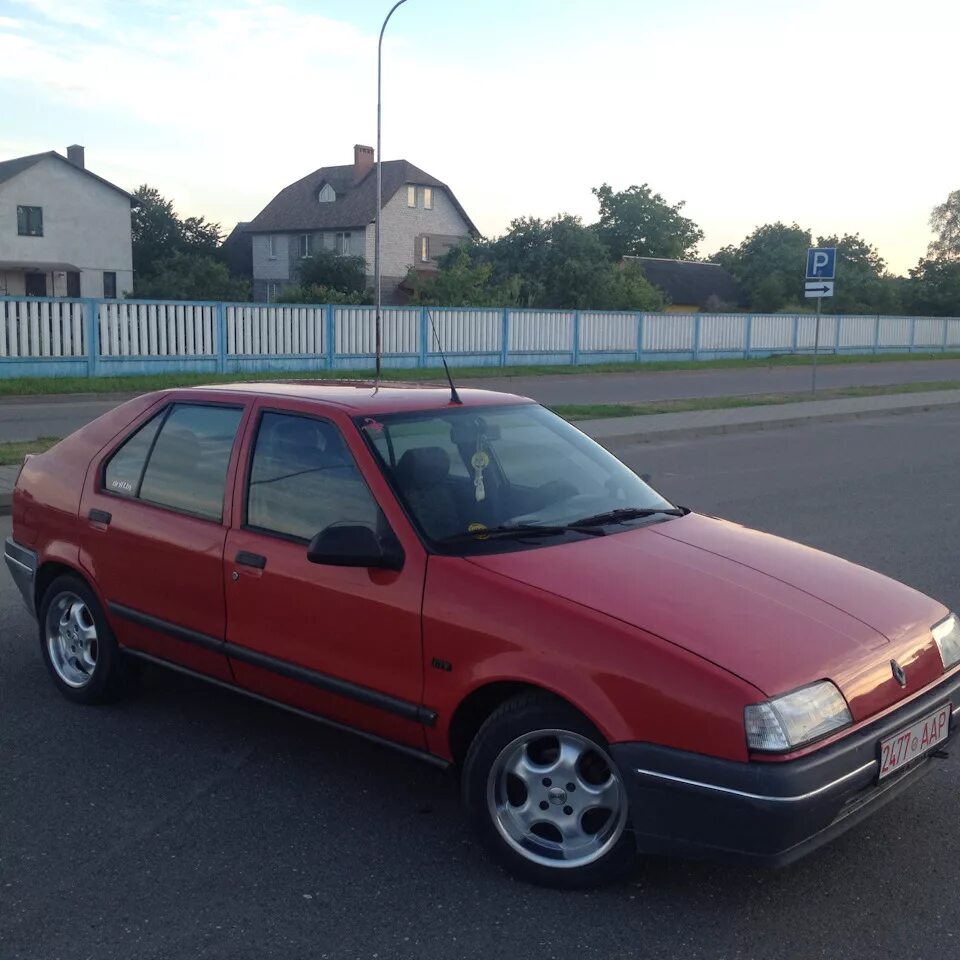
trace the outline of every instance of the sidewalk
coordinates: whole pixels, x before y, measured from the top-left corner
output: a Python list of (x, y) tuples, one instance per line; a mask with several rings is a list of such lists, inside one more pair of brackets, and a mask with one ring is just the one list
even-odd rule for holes
[[(807, 423), (815, 420), (838, 421), (881, 414), (905, 413), (946, 407), (960, 404), (960, 389), (919, 393), (809, 401), (774, 405), (720, 409), (580, 421), (575, 425), (606, 447), (613, 448), (623, 444), (705, 436), (714, 434), (779, 428)], [(0, 466), (0, 516), (10, 514), (12, 490), (19, 466)]]

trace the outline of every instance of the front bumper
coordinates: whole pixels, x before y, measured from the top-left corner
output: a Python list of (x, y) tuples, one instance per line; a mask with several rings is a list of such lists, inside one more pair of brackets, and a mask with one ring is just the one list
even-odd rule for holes
[(35, 552), (17, 543), (12, 537), (8, 537), (5, 542), (5, 558), (7, 566), (18, 588), (31, 615), (36, 617), (35, 594), (35, 582), (38, 557)]
[[(772, 866), (787, 865), (840, 835), (915, 783), (942, 762), (947, 746), (957, 743), (960, 721), (960, 674), (956, 674), (904, 707), (829, 746), (797, 760), (782, 762), (733, 762), (644, 743), (614, 743), (610, 749), (626, 780), (637, 846), (641, 852), (737, 861)], [(949, 739), (938, 750), (915, 761), (901, 771), (879, 782), (879, 742), (950, 701), (954, 704)]]

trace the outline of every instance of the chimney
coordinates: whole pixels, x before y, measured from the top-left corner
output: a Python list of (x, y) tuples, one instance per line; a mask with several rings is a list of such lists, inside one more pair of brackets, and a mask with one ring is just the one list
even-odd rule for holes
[(374, 151), (372, 147), (358, 144), (354, 145), (354, 164), (353, 183), (357, 184), (366, 176), (373, 167), (374, 163)]
[(81, 169), (85, 169), (85, 163), (84, 148), (82, 145), (74, 144), (67, 147), (67, 157), (68, 161)]

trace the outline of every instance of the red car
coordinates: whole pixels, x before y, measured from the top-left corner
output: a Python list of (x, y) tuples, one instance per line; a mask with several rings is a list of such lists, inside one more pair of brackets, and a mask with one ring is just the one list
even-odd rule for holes
[(265, 383), (156, 392), (123, 404), (24, 464), (16, 485), (6, 561), (39, 627), (41, 650), (55, 684), (70, 700), (94, 704), (131, 689), (140, 660), (162, 664), (459, 770), (467, 816), (500, 862), (527, 879), (563, 886), (594, 884), (629, 866), (636, 851), (787, 864), (847, 829), (934, 769), (957, 728), (954, 712), (960, 700), (960, 623), (943, 605), (895, 581), (812, 549), (673, 505), (576, 428), (526, 398), (481, 391), (302, 383)]

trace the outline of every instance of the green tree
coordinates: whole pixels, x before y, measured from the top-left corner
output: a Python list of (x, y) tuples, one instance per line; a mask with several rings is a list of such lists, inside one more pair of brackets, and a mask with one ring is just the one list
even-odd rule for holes
[(930, 225), (936, 234), (935, 239), (929, 244), (928, 253), (931, 259), (939, 259), (960, 260), (960, 189), (951, 192), (944, 203), (933, 208), (930, 218)]
[(816, 245), (822, 247), (836, 247), (837, 251), (835, 296), (824, 305), (829, 305), (830, 312), (852, 314), (896, 314), (901, 311), (900, 292), (898, 278), (888, 275), (886, 265), (876, 249), (858, 234), (839, 236), (834, 235), (819, 237)]
[(811, 232), (795, 223), (789, 226), (779, 222), (759, 226), (736, 247), (724, 247), (711, 259), (725, 267), (739, 282), (744, 293), (745, 305), (759, 311), (776, 311), (796, 302), (802, 291), (805, 272), (806, 251), (812, 244)]
[(178, 252), (155, 265), (154, 273), (146, 277), (140, 276), (136, 277), (134, 297), (144, 299), (245, 301), (250, 299), (250, 282), (245, 279), (231, 277), (226, 265), (214, 257)]
[(414, 282), (418, 302), (579, 309), (660, 309), (664, 299), (635, 266), (625, 267), (614, 263), (593, 229), (584, 225), (579, 217), (564, 214), (546, 219), (526, 217), (514, 220), (506, 234), (494, 240), (469, 241), (449, 253), (441, 260), (436, 278)]
[(302, 286), (307, 287), (315, 286), (328, 288), (346, 293), (363, 293), (366, 288), (366, 264), (363, 257), (339, 255), (332, 250), (322, 249), (301, 261), (298, 270), (298, 277)]
[(960, 258), (955, 259), (942, 257), (922, 259), (915, 268), (911, 270), (906, 294), (908, 310), (917, 315), (927, 315), (960, 317)]
[(691, 258), (696, 255), (696, 246), (703, 238), (703, 232), (694, 221), (682, 215), (683, 201), (671, 205), (658, 193), (654, 193), (647, 184), (631, 186), (616, 193), (607, 183), (591, 190), (599, 201), (600, 215), (596, 228), (597, 233), (613, 260), (618, 261), (627, 255), (676, 259)]
[(494, 270), (493, 263), (473, 263), (468, 248), (459, 244), (441, 259), (436, 274), (424, 276), (411, 267), (406, 283), (413, 289), (412, 302), (425, 305), (471, 306), (504, 306), (517, 304), (519, 292), (519, 278), (514, 276), (497, 283), (492, 280)]
[(178, 254), (193, 254), (201, 256), (215, 256), (222, 241), (220, 224), (210, 222), (201, 217), (180, 218), (175, 211), (172, 202), (161, 195), (157, 189), (144, 184), (137, 188), (134, 195), (139, 202), (132, 210), (131, 219), (133, 250), (133, 264), (135, 283), (146, 280), (161, 270), (161, 263)]

